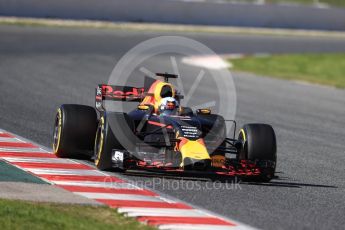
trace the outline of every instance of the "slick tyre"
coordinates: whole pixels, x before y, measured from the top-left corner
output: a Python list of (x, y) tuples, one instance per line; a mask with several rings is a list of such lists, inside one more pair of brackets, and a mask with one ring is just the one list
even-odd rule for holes
[[(277, 150), (276, 143), (276, 138), (275, 133), (273, 129), (270, 125), (266, 124), (246, 124), (240, 131), (238, 138), (239, 141), (242, 141), (243, 147), (238, 157), (241, 160), (246, 160), (257, 161), (255, 160), (264, 161), (271, 161), (275, 164), (277, 159), (276, 150)], [(262, 168), (262, 173), (258, 180), (263, 181), (270, 181), (274, 177), (275, 169), (275, 165), (274, 168)]]
[(100, 118), (96, 134), (95, 141), (94, 154), (95, 164), (98, 169), (103, 170), (108, 170), (113, 169), (117, 171), (125, 171), (125, 167), (123, 168), (112, 168), (112, 150), (115, 149), (120, 150), (124, 150), (128, 148), (127, 146), (123, 146), (124, 141), (120, 139), (131, 140), (134, 134), (133, 135), (134, 126), (127, 115), (123, 113), (105, 113)]
[(78, 154), (83, 154), (92, 156), (94, 145), (94, 141), (97, 125), (97, 115), (95, 109), (92, 107), (83, 105), (65, 104), (58, 108), (55, 118), (53, 140), (53, 150), (54, 154), (58, 157), (72, 157)]

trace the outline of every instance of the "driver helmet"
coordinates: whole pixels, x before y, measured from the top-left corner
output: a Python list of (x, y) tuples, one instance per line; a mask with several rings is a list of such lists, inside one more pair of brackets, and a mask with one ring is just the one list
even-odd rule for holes
[(168, 97), (161, 99), (161, 101), (158, 110), (159, 108), (159, 114), (162, 115), (177, 115), (178, 113), (179, 105), (176, 99), (172, 97)]

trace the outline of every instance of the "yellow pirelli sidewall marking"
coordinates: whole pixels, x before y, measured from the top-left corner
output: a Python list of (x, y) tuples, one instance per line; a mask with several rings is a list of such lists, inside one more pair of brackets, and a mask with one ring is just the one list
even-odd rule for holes
[(240, 133), (242, 133), (243, 137), (243, 140), (246, 141), (246, 137), (244, 129), (242, 129), (241, 128)]
[(60, 108), (57, 110), (58, 122), (58, 140), (56, 146), (54, 141), (53, 146), (53, 150), (54, 154), (56, 154), (59, 148), (60, 144), (61, 135), (62, 123), (62, 112)]
[(95, 164), (98, 165), (98, 163), (99, 163), (102, 152), (103, 146), (104, 136), (103, 132), (104, 128), (104, 117), (101, 117), (99, 123), (100, 121), (101, 131), (99, 136), (99, 140), (97, 140), (97, 137), (95, 141), (95, 145), (97, 144), (96, 142), (99, 141), (98, 149), (97, 154), (97, 158), (95, 160)]
[[(184, 145), (180, 147), (180, 151), (182, 156), (182, 159), (185, 159), (186, 157), (195, 159), (199, 160), (206, 159), (210, 159), (210, 157), (207, 150), (205, 146), (197, 141), (198, 140), (192, 141), (194, 140), (188, 140)], [(182, 161), (183, 163), (183, 160)]]

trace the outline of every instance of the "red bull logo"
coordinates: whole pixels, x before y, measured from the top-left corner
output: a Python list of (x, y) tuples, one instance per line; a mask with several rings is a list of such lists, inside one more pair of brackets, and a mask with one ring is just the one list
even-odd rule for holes
[(117, 99), (121, 100), (132, 99), (136, 99), (141, 98), (144, 92), (144, 88), (139, 88), (127, 86), (121, 87), (123, 86), (116, 86), (106, 85), (102, 85), (101, 89), (102, 91), (102, 96), (104, 96), (106, 100), (107, 99)]

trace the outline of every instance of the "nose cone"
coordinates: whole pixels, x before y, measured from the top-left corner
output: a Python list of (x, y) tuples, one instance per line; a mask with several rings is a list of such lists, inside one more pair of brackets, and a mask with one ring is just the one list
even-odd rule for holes
[(185, 168), (186, 169), (203, 170), (210, 166), (211, 159), (207, 150), (204, 142), (203, 139), (191, 140), (190, 140), (186, 138), (181, 138), (181, 140), (179, 144), (179, 150), (181, 153), (182, 157), (182, 161), (181, 166)]

